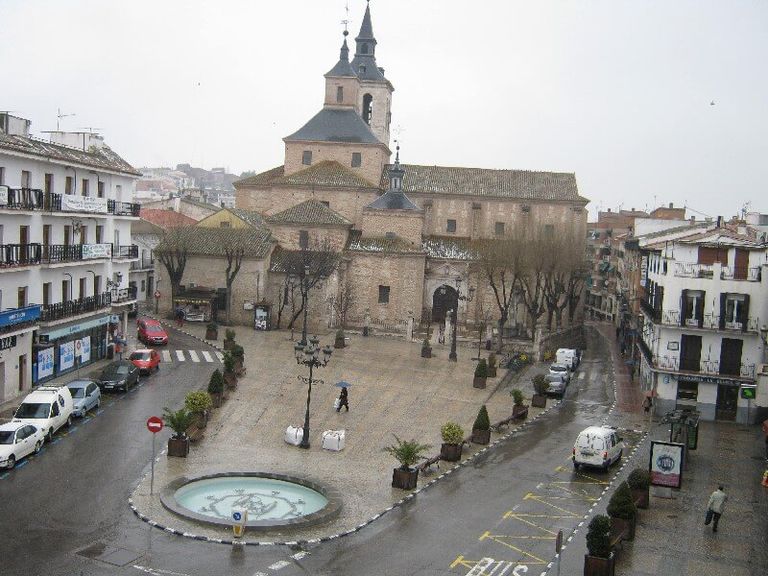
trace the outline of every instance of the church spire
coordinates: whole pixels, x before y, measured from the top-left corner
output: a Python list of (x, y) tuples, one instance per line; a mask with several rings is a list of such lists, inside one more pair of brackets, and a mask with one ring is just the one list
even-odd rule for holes
[(402, 192), (402, 184), (405, 171), (400, 167), (399, 157), (400, 145), (396, 141), (396, 156), (394, 165), (389, 170), (389, 190), (395, 192)]
[(358, 36), (355, 39), (356, 45), (356, 49), (352, 65), (353, 69), (361, 80), (386, 81), (382, 70), (377, 65), (375, 57), (375, 50), (377, 42), (374, 36), (370, 11), (370, 4), (367, 4), (365, 13)]
[(347, 43), (348, 30), (343, 30), (344, 39), (340, 51), (340, 55), (339, 60), (335, 66), (324, 76), (328, 77), (355, 77), (354, 71), (349, 61), (349, 49)]

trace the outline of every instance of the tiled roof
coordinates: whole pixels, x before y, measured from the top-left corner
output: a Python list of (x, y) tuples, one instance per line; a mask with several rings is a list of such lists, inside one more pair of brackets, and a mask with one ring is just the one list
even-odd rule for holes
[(191, 226), (195, 225), (197, 221), (190, 217), (173, 210), (161, 209), (141, 208), (141, 218), (154, 224), (162, 228), (169, 228), (181, 226)]
[(279, 166), (263, 172), (236, 181), (232, 184), (237, 188), (244, 186), (251, 186), (266, 185), (272, 183), (275, 179), (284, 176), (284, 166)]
[[(589, 202), (579, 195), (575, 175), (571, 173), (539, 172), (516, 170), (503, 170), (402, 164), (401, 167), (405, 172), (402, 190), (407, 193), (462, 195), (509, 198), (527, 200)], [(387, 165), (382, 172), (381, 185), (384, 189), (388, 186), (388, 172), (392, 165)]]
[(188, 254), (212, 256), (225, 256), (227, 246), (243, 246), (247, 257), (262, 259), (267, 256), (275, 243), (267, 230), (256, 228), (211, 228), (194, 226), (187, 228), (178, 228), (164, 237), (155, 249), (155, 253), (170, 250), (178, 243), (186, 246)]
[(402, 191), (389, 190), (366, 207), (367, 209), (382, 210), (420, 210), (420, 208), (411, 201)]
[(363, 238), (361, 231), (355, 230), (351, 232), (346, 249), (351, 251), (362, 252), (385, 253), (411, 253), (415, 254), (424, 253), (421, 246), (395, 236), (391, 238), (387, 237)]
[(283, 211), (268, 217), (267, 221), (271, 223), (298, 224), (319, 224), (341, 226), (348, 226), (352, 223), (337, 213), (321, 202), (313, 199), (310, 199), (293, 206)]
[(471, 239), (463, 237), (429, 236), (424, 238), (422, 244), (424, 250), (429, 258), (438, 259), (463, 260), (473, 260), (473, 251), (471, 248)]
[(105, 145), (92, 151), (85, 151), (75, 148), (55, 144), (33, 138), (16, 135), (10, 135), (0, 131), (0, 150), (10, 150), (50, 159), (79, 164), (97, 169), (108, 170), (136, 176), (141, 176), (140, 172)]
[(738, 233), (727, 228), (720, 227), (710, 230), (701, 231), (676, 240), (681, 243), (700, 244), (721, 244), (747, 247), (760, 247), (761, 243), (746, 235)]
[(676, 234), (689, 231), (696, 232), (713, 225), (712, 223), (704, 222), (699, 222), (694, 224), (687, 224), (682, 226), (678, 226), (645, 234), (637, 238), (644, 239), (651, 239), (672, 234)]
[(354, 172), (346, 168), (336, 161), (323, 161), (288, 176), (284, 176), (284, 167), (281, 166), (262, 173), (239, 181), (235, 183), (238, 188), (248, 186), (282, 185), (289, 186), (317, 186), (362, 188), (377, 189), (376, 185), (366, 180)]
[(311, 141), (371, 144), (381, 144), (370, 128), (354, 109), (348, 108), (341, 109), (337, 108), (323, 108), (298, 131), (284, 138), (285, 142), (296, 141)]
[(264, 224), (264, 217), (259, 213), (255, 211), (238, 208), (231, 208), (230, 211), (235, 215), (244, 221), (252, 226), (257, 227), (262, 227)]

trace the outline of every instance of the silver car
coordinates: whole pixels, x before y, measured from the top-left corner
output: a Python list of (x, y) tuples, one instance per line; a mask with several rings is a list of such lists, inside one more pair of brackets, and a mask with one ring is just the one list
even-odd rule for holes
[(73, 399), (73, 416), (84, 417), (89, 410), (99, 408), (101, 399), (101, 392), (95, 381), (88, 379), (78, 379), (67, 383), (67, 387), (70, 391)]
[(546, 395), (555, 395), (562, 398), (566, 391), (568, 382), (559, 374), (547, 374), (545, 377), (547, 381)]

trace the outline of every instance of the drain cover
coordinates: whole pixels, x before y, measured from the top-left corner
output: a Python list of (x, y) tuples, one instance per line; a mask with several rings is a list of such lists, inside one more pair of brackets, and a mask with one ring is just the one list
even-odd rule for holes
[(140, 558), (143, 555), (130, 550), (110, 546), (102, 542), (96, 542), (76, 552), (75, 554), (91, 559), (100, 561), (115, 566), (124, 566)]

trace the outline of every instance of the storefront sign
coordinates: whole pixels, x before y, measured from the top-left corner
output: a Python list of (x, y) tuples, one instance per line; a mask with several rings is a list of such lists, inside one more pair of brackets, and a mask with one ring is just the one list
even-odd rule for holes
[(34, 305), (22, 308), (7, 310), (3, 312), (0, 312), (0, 328), (20, 324), (37, 320), (40, 316), (40, 305)]
[(37, 361), (38, 369), (37, 367), (38, 380), (47, 377), (52, 376), (54, 372), (54, 348), (50, 347), (39, 351), (37, 355)]
[(66, 211), (88, 212), (95, 213), (107, 213), (107, 199), (94, 197), (63, 194), (61, 198), (61, 210)]
[(49, 341), (65, 336), (74, 334), (100, 326), (108, 324), (110, 319), (109, 314), (100, 318), (80, 323), (75, 324), (51, 331), (45, 334)]
[(4, 350), (12, 348), (16, 346), (17, 340), (16, 335), (12, 336), (0, 338), (0, 350)]
[(740, 382), (735, 380), (715, 377), (695, 374), (686, 374), (684, 375), (679, 375), (677, 380), (683, 380), (695, 382), (705, 383), (730, 386), (739, 386)]
[(82, 247), (82, 258), (86, 259), (107, 258), (111, 258), (111, 244), (84, 244)]
[(59, 370), (63, 371), (73, 367), (74, 365), (75, 354), (75, 350), (74, 341), (71, 341), (60, 345), (60, 350), (59, 354), (60, 358), (59, 366)]
[(656, 441), (651, 441), (650, 459), (649, 466), (652, 485), (680, 489), (682, 482), (682, 478), (684, 447), (684, 444)]

